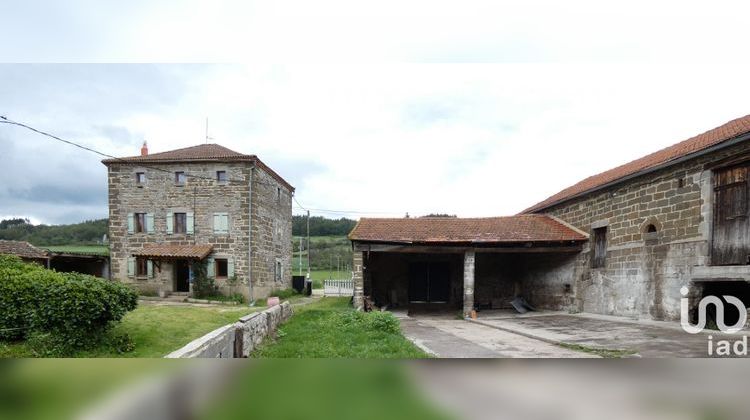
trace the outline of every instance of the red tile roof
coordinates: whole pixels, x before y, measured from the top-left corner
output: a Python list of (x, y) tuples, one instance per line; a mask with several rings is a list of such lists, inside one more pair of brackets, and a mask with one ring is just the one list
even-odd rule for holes
[(729, 122), (723, 125), (691, 138), (641, 158), (602, 173), (590, 177), (570, 187), (523, 211), (522, 213), (529, 213), (538, 211), (563, 202), (569, 199), (643, 171), (657, 167), (706, 149), (750, 132), (750, 114)]
[(209, 255), (212, 251), (213, 247), (212, 245), (179, 245), (157, 244), (144, 244), (143, 248), (134, 252), (133, 255), (136, 256), (156, 258), (190, 258), (203, 259)]
[(203, 144), (174, 150), (150, 154), (143, 156), (137, 156), (106, 159), (101, 161), (106, 165), (117, 163), (151, 164), (162, 163), (203, 162), (254, 162), (259, 167), (267, 172), (275, 179), (287, 187), (291, 191), (295, 190), (290, 184), (274, 171), (266, 165), (255, 155), (248, 155), (237, 152), (217, 144)]
[(37, 259), (46, 259), (48, 256), (47, 252), (41, 249), (35, 247), (29, 243), (24, 241), (20, 241), (0, 240), (0, 254), (15, 255), (22, 258)]
[(377, 219), (362, 218), (348, 236), (353, 241), (399, 243), (481, 244), (527, 242), (584, 241), (588, 239), (587, 235), (551, 217), (543, 215), (517, 215), (519, 216), (483, 218), (453, 218), (443, 217), (421, 218)]

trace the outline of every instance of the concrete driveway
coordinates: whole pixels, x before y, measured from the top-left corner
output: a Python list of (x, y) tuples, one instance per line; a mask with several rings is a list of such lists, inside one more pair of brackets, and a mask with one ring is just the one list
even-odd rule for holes
[(544, 341), (548, 343), (563, 343), (594, 348), (632, 351), (637, 356), (649, 358), (683, 358), (708, 357), (708, 336), (712, 335), (714, 344), (720, 340), (728, 340), (732, 342), (742, 338), (743, 334), (728, 335), (717, 331), (708, 331), (693, 335), (684, 332), (678, 322), (670, 322), (635, 320), (626, 318), (591, 314), (535, 313), (521, 315), (489, 312), (480, 313), (478, 320), (470, 322)]
[(437, 357), (446, 358), (567, 358), (596, 357), (589, 354), (571, 350), (540, 340), (455, 318), (436, 316), (424, 316), (414, 317), (400, 316), (402, 330), (405, 336), (425, 351)]

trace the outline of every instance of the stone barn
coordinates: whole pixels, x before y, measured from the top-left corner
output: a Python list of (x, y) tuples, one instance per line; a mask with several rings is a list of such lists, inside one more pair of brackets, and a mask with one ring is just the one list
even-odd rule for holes
[(573, 305), (572, 277), (550, 275), (545, 268), (573, 265), (587, 238), (586, 234), (553, 217), (542, 215), (522, 215), (506, 217), (465, 219), (449, 217), (435, 217), (392, 219), (361, 219), (349, 235), (354, 247), (355, 305), (360, 306), (365, 295), (378, 306), (407, 308), (411, 311), (463, 309), (467, 315), (472, 308), (510, 308), (510, 301), (517, 295), (548, 308), (563, 309)]
[[(464, 260), (464, 290), (472, 288), (472, 266), (476, 264), (476, 292), (474, 300), (467, 294), (465, 305), (478, 305), (502, 303), (512, 294), (520, 294), (541, 308), (564, 308), (593, 313), (679, 321), (681, 298), (689, 297), (693, 316), (699, 299), (707, 295), (734, 295), (750, 306), (750, 143), (750, 116), (745, 116), (636, 160), (588, 178), (551, 196), (514, 217), (494, 219), (498, 225), (523, 220), (554, 221), (568, 229), (557, 243), (545, 242), (538, 229), (522, 230), (491, 230), (491, 224), (461, 237), (473, 219), (415, 220), (363, 219), (351, 235), (354, 248), (356, 303), (361, 306), (362, 295), (370, 294), (384, 302), (405, 302), (415, 296), (404, 286), (426, 276), (438, 278), (437, 285), (449, 279), (448, 297), (451, 304), (459, 302), (460, 264)], [(726, 313), (728, 325), (738, 315)], [(416, 268), (415, 261), (426, 263), (428, 268)], [(463, 240), (459, 247), (453, 240)]]

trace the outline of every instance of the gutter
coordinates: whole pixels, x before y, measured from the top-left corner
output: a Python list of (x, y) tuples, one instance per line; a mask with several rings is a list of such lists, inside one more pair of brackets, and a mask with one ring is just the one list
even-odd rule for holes
[(693, 153), (660, 164), (617, 179), (608, 183), (593, 188), (552, 203), (520, 214), (525, 214), (536, 213), (581, 197), (619, 184), (629, 180), (661, 170), (720, 150), (736, 145), (745, 141), (750, 140), (750, 132), (739, 135), (734, 138)]

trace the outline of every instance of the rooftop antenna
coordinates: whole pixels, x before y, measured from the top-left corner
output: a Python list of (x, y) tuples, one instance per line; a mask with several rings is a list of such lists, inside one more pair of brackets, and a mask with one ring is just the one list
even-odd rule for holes
[(209, 136), (208, 123), (208, 118), (206, 118), (206, 127), (205, 142), (207, 145), (209, 140), (213, 140), (213, 138)]

